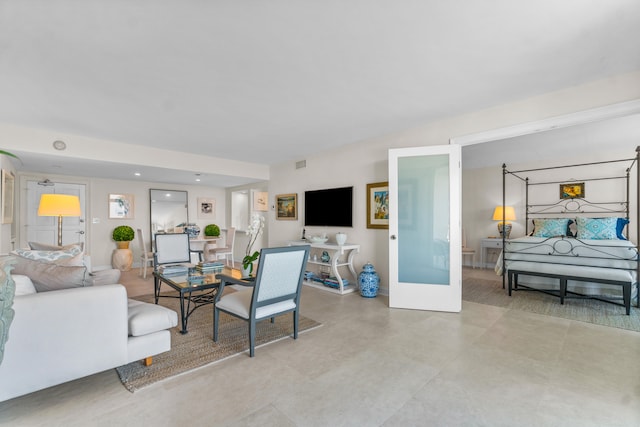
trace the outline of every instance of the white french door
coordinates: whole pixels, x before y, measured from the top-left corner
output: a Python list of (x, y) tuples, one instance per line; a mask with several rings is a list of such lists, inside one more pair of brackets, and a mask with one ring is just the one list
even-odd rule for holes
[(456, 312), (461, 311), (461, 235), (460, 216), (461, 194), (461, 149), (459, 145), (443, 145), (389, 150), (389, 192), (390, 196), (389, 235), (389, 306), (395, 308), (400, 308)]

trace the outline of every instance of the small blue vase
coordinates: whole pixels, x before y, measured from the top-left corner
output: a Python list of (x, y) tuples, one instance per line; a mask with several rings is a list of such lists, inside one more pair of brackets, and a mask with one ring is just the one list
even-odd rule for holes
[(358, 280), (360, 291), (362, 297), (371, 298), (376, 297), (379, 287), (379, 275), (375, 271), (374, 266), (370, 263), (368, 263), (363, 266), (363, 271), (358, 275)]

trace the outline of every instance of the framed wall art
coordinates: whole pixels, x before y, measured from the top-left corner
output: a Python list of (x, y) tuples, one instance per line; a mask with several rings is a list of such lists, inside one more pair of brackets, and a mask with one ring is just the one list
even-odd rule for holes
[(109, 199), (108, 203), (109, 209), (109, 219), (134, 219), (134, 194), (109, 194)]
[(579, 198), (581, 199), (585, 197), (585, 183), (583, 182), (581, 183), (574, 183), (560, 184), (560, 199), (568, 199)]
[(268, 192), (260, 191), (253, 191), (253, 211), (268, 211)]
[(211, 198), (197, 198), (197, 215), (198, 219), (215, 219), (215, 199)]
[(2, 219), (2, 224), (13, 224), (14, 198), (14, 186), (15, 178), (13, 172), (2, 169), (1, 176), (2, 181), (1, 186)]
[(367, 184), (367, 228), (378, 229), (389, 229), (389, 191), (388, 182), (379, 182), (375, 183)]
[(297, 220), (297, 193), (292, 193), (290, 194), (284, 194), (276, 195), (276, 220)]

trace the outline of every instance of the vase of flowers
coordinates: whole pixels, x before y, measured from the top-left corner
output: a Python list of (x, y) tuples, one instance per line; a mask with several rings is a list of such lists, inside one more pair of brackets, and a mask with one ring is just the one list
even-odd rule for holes
[(259, 258), (260, 252), (258, 251), (252, 252), (252, 249), (259, 235), (261, 235), (264, 227), (264, 222), (265, 220), (263, 216), (259, 214), (251, 214), (250, 222), (245, 233), (249, 236), (249, 241), (245, 252), (245, 256), (242, 261), (243, 273), (243, 277), (251, 276), (253, 272), (253, 263)]

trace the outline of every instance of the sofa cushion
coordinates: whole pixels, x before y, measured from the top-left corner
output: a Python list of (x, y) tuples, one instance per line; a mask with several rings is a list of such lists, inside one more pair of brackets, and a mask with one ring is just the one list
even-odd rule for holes
[(15, 255), (11, 255), (16, 261), (12, 274), (25, 275), (30, 278), (38, 292), (49, 291), (78, 287), (90, 286), (92, 283), (86, 267), (82, 266), (71, 266), (59, 265), (33, 260)]
[(80, 245), (73, 245), (72, 247), (62, 250), (36, 250), (16, 249), (13, 253), (19, 256), (33, 260), (47, 262), (61, 265), (82, 266), (83, 264), (83, 253)]
[(90, 279), (93, 286), (111, 284), (118, 284), (121, 275), (121, 271), (117, 269), (107, 269), (105, 270), (101, 270), (94, 272), (90, 273)]
[(131, 299), (128, 299), (128, 320), (129, 336), (140, 336), (171, 328), (176, 326), (178, 321), (176, 312), (165, 307), (154, 304), (147, 303)]
[(22, 275), (12, 274), (12, 277), (15, 283), (15, 296), (26, 295), (36, 293), (36, 290), (34, 284), (28, 276)]

